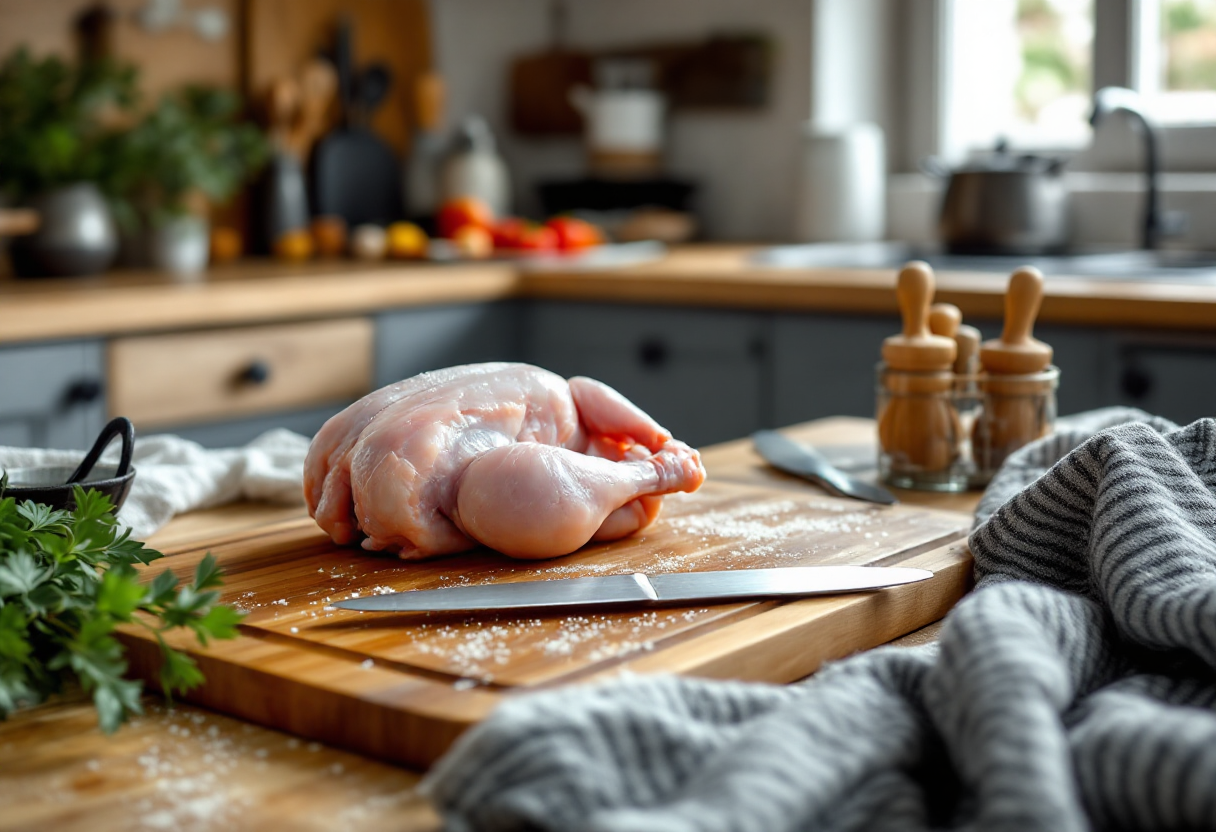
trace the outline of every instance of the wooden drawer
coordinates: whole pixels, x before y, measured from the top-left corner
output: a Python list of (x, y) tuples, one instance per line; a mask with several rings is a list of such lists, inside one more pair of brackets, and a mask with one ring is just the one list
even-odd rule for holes
[(131, 418), (140, 429), (305, 407), (356, 398), (369, 391), (372, 377), (373, 325), (369, 319), (356, 318), (312, 323), (223, 330), (190, 334), (119, 338), (109, 346), (109, 412)]

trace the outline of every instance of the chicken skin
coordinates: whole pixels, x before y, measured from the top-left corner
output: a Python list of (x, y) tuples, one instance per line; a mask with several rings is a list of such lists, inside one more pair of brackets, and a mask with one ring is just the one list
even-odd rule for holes
[(455, 367), (423, 374), (377, 390), (330, 419), (313, 439), (305, 463), (305, 494), (310, 513), (337, 544), (350, 544), (362, 537), (364, 549), (397, 551), (402, 558), (416, 559), (468, 550), (481, 544), (517, 558), (547, 558), (571, 553), (591, 540), (614, 540), (636, 533), (656, 521), (664, 494), (695, 491), (706, 478), (699, 456), (612, 388), (589, 378), (565, 378), (527, 364), (495, 363)]

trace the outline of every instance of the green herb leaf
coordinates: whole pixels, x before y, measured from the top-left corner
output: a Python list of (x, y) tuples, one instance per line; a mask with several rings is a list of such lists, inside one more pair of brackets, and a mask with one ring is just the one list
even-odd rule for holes
[[(167, 695), (201, 685), (204, 676), (190, 656), (167, 645), (162, 634), (177, 627), (187, 628), (201, 644), (235, 636), (242, 613), (219, 604), (220, 570), (210, 554), (201, 560), (190, 584), (183, 586), (167, 569), (144, 583), (136, 564), (148, 564), (164, 556), (134, 540), (117, 523), (111, 502), (102, 494), (76, 487), (76, 509), (62, 512), (40, 504), (0, 497), (0, 719), (22, 706), (39, 702), (74, 678), (93, 698), (102, 730), (112, 732), (141, 707), (142, 683), (124, 678), (128, 669), (123, 646), (113, 635), (118, 625), (141, 625), (151, 630), (160, 644), (164, 660), (160, 677)], [(7, 482), (0, 474), (0, 494)]]

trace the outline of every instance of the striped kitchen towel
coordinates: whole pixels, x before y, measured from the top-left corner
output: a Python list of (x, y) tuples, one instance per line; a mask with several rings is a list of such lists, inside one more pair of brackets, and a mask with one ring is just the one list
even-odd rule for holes
[(459, 741), (423, 784), (451, 830), (739, 831), (968, 829), (973, 830), (1216, 829), (1216, 421), (1207, 418), (1182, 429), (1141, 413), (1102, 411), (1016, 453), (985, 493), (971, 539), (979, 588), (951, 611), (937, 644), (916, 648), (882, 648), (830, 665), (803, 684), (785, 687), (664, 677), (643, 677), (513, 699)]

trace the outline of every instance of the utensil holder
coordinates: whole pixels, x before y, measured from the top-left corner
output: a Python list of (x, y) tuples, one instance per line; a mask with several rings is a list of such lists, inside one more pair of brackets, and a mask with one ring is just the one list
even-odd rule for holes
[(880, 362), (876, 372), (876, 414), (879, 438), (878, 468), (881, 479), (894, 487), (943, 492), (958, 492), (985, 486), (1009, 454), (1026, 444), (1050, 433), (1054, 426), (1059, 370), (1054, 365), (1038, 373), (1015, 376), (937, 372), (924, 373), (892, 370)]

